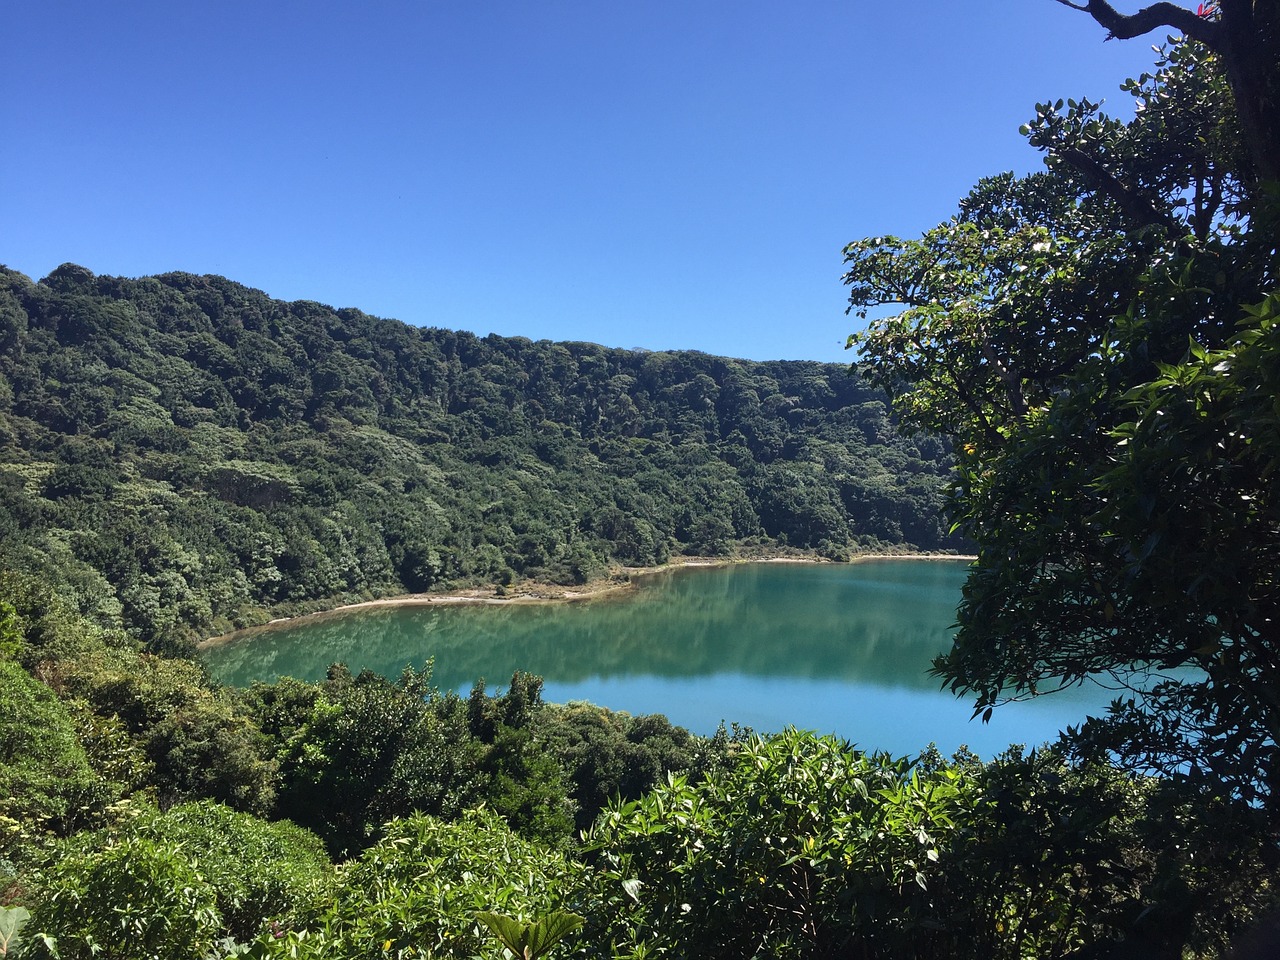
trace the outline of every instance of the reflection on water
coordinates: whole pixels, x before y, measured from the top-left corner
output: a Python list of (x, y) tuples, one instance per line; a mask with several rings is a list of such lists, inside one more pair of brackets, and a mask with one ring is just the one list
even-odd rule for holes
[(584, 699), (636, 713), (660, 712), (698, 732), (711, 733), (719, 721), (740, 722), (760, 730), (776, 730), (787, 724), (841, 734), (868, 747), (911, 753), (932, 740), (949, 750), (964, 742), (988, 754), (1012, 741), (1039, 742), (1109, 699), (1099, 690), (1017, 706), (989, 726), (968, 723), (971, 707), (940, 691), (938, 681), (927, 674), (931, 659), (948, 646), (966, 565), (958, 562), (891, 561), (860, 564), (755, 564), (679, 571), (645, 580), (625, 599), (558, 605), (461, 606), (447, 605), (368, 609), (269, 631), (209, 650), (205, 658), (214, 676), (235, 686), (285, 675), (316, 680), (334, 661), (392, 676), (434, 657), (437, 686), (465, 691), (480, 676), (500, 686), (518, 669), (543, 675), (548, 700)]

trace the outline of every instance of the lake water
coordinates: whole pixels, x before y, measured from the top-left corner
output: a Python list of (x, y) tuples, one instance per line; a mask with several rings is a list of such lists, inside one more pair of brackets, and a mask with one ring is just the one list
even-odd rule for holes
[(939, 681), (927, 674), (932, 658), (948, 647), (965, 572), (964, 562), (903, 560), (844, 564), (747, 564), (716, 568), (688, 568), (641, 579), (636, 590), (621, 597), (572, 604), (483, 606), (436, 605), (366, 609), (277, 628), (209, 649), (204, 658), (215, 678), (239, 686), (284, 675), (318, 680), (333, 661), (394, 676), (433, 657), (435, 685), (465, 693), (477, 678), (486, 678), (491, 693), (505, 686), (516, 669), (544, 676), (544, 699), (557, 702), (584, 700), (635, 714), (660, 713), (698, 733), (711, 734), (722, 720), (770, 733), (789, 725), (842, 736), (865, 748), (911, 755), (933, 741), (947, 754), (963, 744), (988, 758), (1013, 742), (1034, 745), (1055, 738), (1059, 728), (1105, 709), (1112, 692), (1091, 685), (998, 709), (989, 724), (970, 720), (972, 706), (939, 689)]

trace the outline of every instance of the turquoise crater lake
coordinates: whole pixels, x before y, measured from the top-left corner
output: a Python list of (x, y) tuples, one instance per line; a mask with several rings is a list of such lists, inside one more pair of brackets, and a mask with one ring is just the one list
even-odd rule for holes
[(990, 724), (970, 720), (972, 705), (940, 690), (938, 681), (927, 673), (932, 658), (948, 647), (966, 568), (964, 562), (895, 560), (847, 564), (748, 564), (711, 568), (687, 568), (644, 578), (625, 596), (578, 603), (531, 605), (430, 605), (366, 608), (274, 628), (207, 649), (203, 658), (216, 679), (238, 687), (284, 675), (318, 680), (333, 661), (391, 676), (433, 658), (436, 686), (466, 692), (478, 677), (486, 678), (492, 691), (505, 686), (516, 669), (543, 675), (547, 701), (584, 700), (636, 714), (660, 713), (698, 733), (711, 734), (722, 720), (769, 733), (789, 725), (842, 736), (865, 748), (911, 755), (933, 741), (946, 753), (964, 744), (988, 758), (1014, 741), (1031, 745), (1055, 738), (1059, 728), (1104, 710), (1113, 693), (1093, 685), (998, 709)]

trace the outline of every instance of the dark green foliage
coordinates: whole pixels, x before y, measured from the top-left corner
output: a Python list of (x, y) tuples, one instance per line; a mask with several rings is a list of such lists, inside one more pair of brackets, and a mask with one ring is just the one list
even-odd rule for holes
[(936, 667), (955, 691), (973, 693), (978, 711), (1101, 675), (1120, 678), (1129, 688), (1110, 718), (1092, 722), (1072, 738), (1084, 756), (1118, 758), (1135, 768), (1192, 780), (1210, 795), (1226, 788), (1245, 804), (1273, 804), (1280, 824), (1280, 704), (1276, 701), (1280, 504), (1276, 500), (1278, 356), (1275, 240), (1280, 222), (1272, 190), (1251, 181), (1232, 95), (1233, 56), (1180, 40), (1162, 51), (1156, 71), (1125, 84), (1140, 108), (1128, 124), (1107, 117), (1089, 101), (1041, 104), (1025, 133), (1046, 155), (1049, 171), (1019, 180), (1010, 174), (983, 181), (962, 203), (960, 214), (915, 241), (871, 237), (847, 247), (853, 305), (899, 302), (906, 309), (858, 336), (869, 377), (896, 390), (899, 410), (914, 424), (951, 434), (960, 449), (951, 512), (979, 545), (979, 557), (965, 588), (955, 645)]
[(554, 848), (565, 848), (571, 845), (574, 823), (574, 807), (564, 770), (556, 757), (548, 753), (528, 729), (503, 726), (479, 766), (486, 780), (483, 793), (485, 802), (523, 836), (545, 843)]
[(82, 701), (89, 715), (82, 724), (85, 734), (103, 737), (109, 742), (132, 742), (145, 758), (144, 785), (166, 804), (199, 798), (213, 798), (242, 810), (261, 814), (270, 811), (274, 802), (276, 772), (274, 762), (266, 755), (267, 743), (248, 714), (228, 692), (212, 689), (198, 663), (117, 649), (101, 648), (72, 660), (46, 661), (43, 669), (64, 695)]
[(438, 709), (429, 671), (407, 670), (396, 683), (367, 671), (353, 678), (344, 668), (335, 668), (320, 687), (306, 720), (291, 733), (282, 750), (280, 763), (281, 783), (277, 813), (318, 832), (335, 856), (353, 855), (377, 838), (385, 821), (417, 811), (455, 817), (480, 796), (479, 750), (468, 735), (463, 712), (455, 708)]
[(1262, 811), (1203, 797), (1184, 782), (1136, 776), (1106, 763), (1071, 763), (1059, 747), (1025, 753), (1018, 747), (985, 766), (969, 758), (959, 763), (972, 786), (956, 819), (962, 841), (942, 859), (955, 909), (949, 924), (979, 956), (1068, 956), (1078, 949), (1094, 956), (1213, 956), (1276, 901), (1272, 881), (1276, 865)]
[[(549, 712), (541, 700), (542, 677), (516, 672), (503, 696), (495, 698), (485, 697), (483, 680), (475, 684), (466, 706), (468, 729), (477, 740), (479, 767), (485, 781), (483, 789), (486, 802), (523, 836), (557, 847), (568, 846), (573, 826), (573, 808), (562, 763), (535, 734), (532, 725), (535, 719)], [(454, 710), (461, 716), (461, 701)]]
[(107, 648), (132, 651), (137, 644), (120, 631), (104, 630), (87, 620), (66, 602), (65, 598), (49, 584), (31, 573), (0, 567), (0, 643), (4, 644), (5, 653), (29, 669), (42, 662), (68, 659)]
[(266, 618), (268, 610), (471, 583), (509, 583), (520, 577), (581, 584), (616, 563), (652, 566), (679, 552), (722, 555), (757, 537), (836, 556), (861, 548), (906, 544), (929, 549), (955, 545), (939, 524), (940, 489), (949, 464), (945, 446), (929, 438), (901, 439), (889, 425), (881, 395), (838, 366), (799, 362), (753, 363), (690, 353), (645, 353), (425, 329), (307, 302), (283, 303), (221, 278), (173, 274), (134, 280), (100, 276), (68, 264), (38, 284), (0, 267), (0, 315), (8, 318), (0, 354), (0, 562), (38, 572), (78, 609), (106, 625), (124, 625), (153, 648), (180, 651), (189, 639)]
[[(250, 812), (267, 813), (275, 801), (275, 764), (267, 755), (268, 743), (240, 701), (228, 691), (213, 689), (198, 663), (142, 653), (119, 631), (104, 631), (64, 606), (56, 595), (30, 576), (0, 572), (0, 642), (16, 659), (0, 662), (5, 684), (12, 685), (13, 737), (4, 740), (14, 751), (5, 766), (14, 770), (60, 769), (62, 762), (47, 752), (48, 744), (66, 741), (92, 774), (101, 798), (113, 799), (141, 792), (166, 805), (190, 799), (213, 798)], [(76, 822), (82, 825), (93, 804), (84, 798)], [(62, 775), (69, 788), (83, 778), (68, 768)]]
[[(934, 667), (953, 691), (973, 695), (977, 713), (1100, 677), (1121, 691), (1108, 714), (1065, 732), (1063, 747), (1084, 779), (1115, 764), (1154, 778), (1143, 818), (1113, 837), (1102, 820), (1114, 795), (1100, 799), (1092, 787), (1065, 798), (1064, 832), (1055, 832), (1030, 802), (1010, 822), (1039, 857), (1074, 850), (1082, 893), (1077, 906), (1113, 940), (1139, 940), (1162, 955), (1214, 948), (1240, 920), (1277, 899), (1274, 885), (1256, 878), (1277, 866), (1280, 831), (1280, 580), (1280, 506), (1275, 475), (1280, 464), (1280, 301), (1275, 260), (1280, 221), (1275, 184), (1258, 176), (1264, 166), (1275, 169), (1273, 132), (1250, 127), (1278, 77), (1274, 4), (1205, 3), (1200, 14), (1162, 3), (1129, 17), (1093, 1), (1079, 6), (1120, 37), (1175, 23), (1196, 40), (1170, 39), (1152, 72), (1124, 84), (1137, 109), (1128, 123), (1108, 117), (1087, 100), (1039, 104), (1024, 133), (1045, 155), (1048, 171), (1021, 179), (1008, 174), (981, 181), (954, 217), (916, 240), (870, 237), (846, 248), (853, 309), (893, 303), (903, 309), (854, 337), (868, 378), (889, 388), (905, 421), (950, 435), (959, 451), (950, 512), (978, 544), (953, 647)], [(1147, 861), (1115, 873), (1106, 855), (1129, 840), (1145, 843)], [(1020, 767), (1006, 788), (1046, 792), (1047, 776)]]
[(671, 772), (687, 769), (707, 751), (707, 742), (659, 717), (633, 718), (586, 704), (564, 707), (542, 703), (540, 677), (516, 672), (507, 690), (490, 697), (482, 680), (465, 700), (433, 689), (429, 672), (408, 670), (395, 682), (367, 672), (354, 677), (342, 666), (334, 666), (325, 682), (310, 685), (287, 679), (271, 685), (257, 684), (243, 696), (260, 729), (277, 744), (281, 784), (277, 812), (319, 833), (335, 856), (352, 856), (379, 838), (383, 822), (418, 811), (453, 819), (469, 806), (484, 803), (524, 837), (561, 849), (571, 847), (576, 829), (588, 827), (607, 801), (616, 797), (635, 799)]
[(539, 740), (566, 770), (571, 787), (570, 796), (577, 808), (575, 823), (579, 830), (587, 829), (609, 802), (635, 800), (662, 782), (667, 773), (687, 770), (694, 764), (701, 741), (682, 728), (675, 727), (663, 716), (633, 717), (584, 703), (553, 707), (539, 713), (535, 726)]

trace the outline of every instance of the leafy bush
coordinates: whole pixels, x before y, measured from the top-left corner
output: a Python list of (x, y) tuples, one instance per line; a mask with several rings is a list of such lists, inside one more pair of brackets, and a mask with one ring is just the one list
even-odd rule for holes
[(582, 867), (561, 854), (517, 836), (497, 815), (478, 809), (451, 824), (423, 814), (388, 823), (383, 839), (344, 869), (334, 895), (306, 919), (302, 929), (263, 934), (254, 944), (255, 956), (334, 960), (364, 960), (369, 957), (412, 958), (435, 956), (501, 958), (502, 952), (475, 914), (492, 910), (527, 922), (575, 905), (569, 902), (585, 888), (586, 876)]
[[(81, 833), (59, 845), (52, 864), (34, 878), (35, 917), (31, 927), (54, 937), (61, 957), (78, 957), (85, 951), (138, 958), (210, 937), (249, 941), (269, 922), (288, 923), (304, 907), (324, 895), (332, 884), (333, 872), (319, 838), (292, 824), (267, 822), (207, 800), (160, 810), (131, 808), (121, 822), (111, 828)], [(191, 909), (201, 922), (196, 928), (186, 926), (176, 918)]]
[(687, 770), (694, 761), (701, 741), (686, 730), (672, 725), (664, 716), (633, 716), (585, 703), (573, 703), (566, 706), (552, 705), (538, 714), (533, 729), (546, 750), (550, 751), (565, 769), (571, 782), (571, 797), (577, 808), (576, 827), (586, 830), (611, 800), (635, 800), (661, 782), (666, 773)]
[(351, 856), (375, 840), (384, 821), (418, 811), (455, 817), (472, 800), (478, 785), (474, 751), (463, 717), (442, 716), (433, 706), (434, 689), (430, 686), (430, 672), (407, 670), (396, 683), (366, 671), (354, 678), (341, 666), (332, 670), (303, 725), (288, 742), (282, 758), (282, 784), (277, 812), (317, 832), (334, 856)]
[(195, 960), (208, 953), (223, 925), (216, 904), (216, 892), (177, 843), (137, 837), (63, 858), (43, 876), (28, 927), (28, 954), (64, 960)]
[(47, 667), (65, 693), (83, 699), (97, 717), (117, 717), (152, 764), (149, 784), (165, 804), (209, 797), (258, 815), (270, 811), (274, 800), (276, 766), (263, 756), (263, 737), (248, 713), (229, 693), (212, 689), (199, 663), (101, 647), (74, 660), (63, 660)]
[[(324, 893), (332, 880), (332, 869), (320, 839), (313, 834), (288, 822), (267, 822), (210, 801), (201, 801), (147, 814), (127, 824), (126, 831), (132, 837), (178, 845), (183, 855), (213, 888), (227, 935), (242, 941), (254, 938), (265, 921), (288, 922), (298, 909)], [(96, 839), (89, 837), (84, 842), (91, 845)]]
[(792, 731), (749, 743), (727, 775), (695, 785), (678, 775), (639, 801), (613, 807), (603, 814), (588, 839), (607, 892), (588, 918), (592, 942), (626, 957), (677, 949), (680, 954), (711, 958), (755, 956), (804, 957), (846, 956), (861, 951), (883, 956), (916, 956), (938, 916), (934, 885), (941, 877), (939, 858), (955, 830), (954, 815), (969, 784), (962, 772), (947, 767), (928, 775), (903, 760), (859, 753), (840, 740)]

